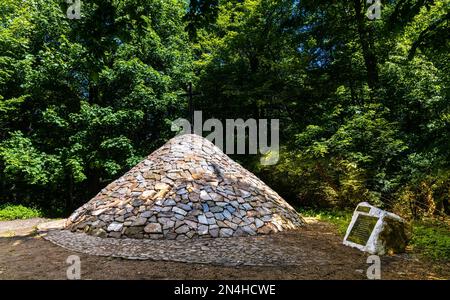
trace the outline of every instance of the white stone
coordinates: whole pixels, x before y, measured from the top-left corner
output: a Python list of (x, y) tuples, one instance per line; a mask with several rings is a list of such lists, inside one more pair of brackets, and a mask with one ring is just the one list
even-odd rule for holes
[(141, 197), (145, 199), (153, 197), (156, 193), (156, 191), (152, 190), (148, 190), (144, 191), (141, 195)]
[(96, 210), (90, 213), (92, 214), (90, 215), (97, 216), (108, 210), (108, 208), (104, 208), (102, 209)]
[(177, 207), (173, 207), (172, 210), (174, 212), (178, 214), (183, 215), (183, 216), (187, 214), (187, 212), (186, 211), (182, 209)]
[(241, 189), (240, 191), (243, 198), (247, 198), (247, 197), (251, 196), (251, 193), (247, 191)]
[(123, 226), (123, 224), (122, 223), (118, 223), (114, 222), (115, 223), (111, 223), (107, 228), (108, 232), (109, 231), (117, 232), (122, 230)]
[(208, 226), (204, 225), (199, 225), (198, 227), (198, 231), (197, 231), (199, 235), (204, 235), (208, 233)]
[(185, 224), (192, 228), (196, 229), (197, 227), (197, 222), (192, 221), (188, 220), (184, 220)]
[(201, 214), (203, 215), (199, 215), (198, 218), (199, 223), (204, 224), (208, 224), (208, 221), (205, 215)]
[(168, 184), (159, 182), (155, 184), (155, 190), (164, 190), (170, 188), (170, 186)]
[(202, 190), (200, 193), (200, 199), (207, 201), (208, 200), (212, 200), (212, 199), (208, 194), (206, 191)]

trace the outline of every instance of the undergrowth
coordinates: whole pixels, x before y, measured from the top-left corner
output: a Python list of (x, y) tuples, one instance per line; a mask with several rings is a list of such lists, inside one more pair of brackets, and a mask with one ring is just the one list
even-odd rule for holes
[(38, 209), (34, 208), (26, 207), (22, 205), (7, 204), (4, 204), (0, 205), (0, 221), (4, 221), (20, 219), (26, 219), (38, 217), (42, 217), (42, 211)]

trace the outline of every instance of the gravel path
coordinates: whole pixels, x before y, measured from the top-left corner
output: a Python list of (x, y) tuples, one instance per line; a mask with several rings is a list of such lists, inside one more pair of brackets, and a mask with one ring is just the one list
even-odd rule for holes
[(181, 262), (234, 266), (238, 265), (267, 266), (300, 265), (309, 264), (334, 264), (334, 252), (328, 255), (318, 248), (315, 256), (305, 252), (298, 244), (285, 242), (299, 237), (299, 232), (294, 231), (262, 236), (222, 238), (199, 238), (182, 241), (168, 240), (126, 239), (103, 238), (95, 237), (82, 233), (75, 233), (65, 230), (55, 230), (47, 233), (44, 238), (64, 248), (74, 251), (92, 255), (146, 260), (144, 259)]

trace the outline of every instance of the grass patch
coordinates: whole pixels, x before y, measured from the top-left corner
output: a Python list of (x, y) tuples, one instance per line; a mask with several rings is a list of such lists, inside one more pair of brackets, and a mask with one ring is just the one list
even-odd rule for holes
[(0, 221), (4, 221), (20, 219), (25, 219), (38, 217), (42, 217), (42, 211), (38, 209), (26, 207), (22, 205), (4, 204), (0, 206)]
[(314, 217), (321, 221), (325, 221), (335, 225), (339, 233), (343, 238), (345, 234), (347, 229), (347, 228), (350, 223), (352, 216), (353, 212), (348, 211), (328, 210), (304, 209), (299, 209), (300, 214), (306, 217)]
[(412, 229), (412, 237), (410, 243), (410, 245), (413, 251), (432, 260), (445, 261), (450, 261), (450, 227), (446, 224), (434, 222), (414, 222)]

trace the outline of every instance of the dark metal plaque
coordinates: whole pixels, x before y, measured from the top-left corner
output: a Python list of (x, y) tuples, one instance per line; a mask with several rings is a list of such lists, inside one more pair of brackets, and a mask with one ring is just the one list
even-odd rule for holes
[(357, 209), (357, 211), (368, 213), (370, 212), (370, 207), (364, 206), (359, 206)]
[(348, 241), (361, 245), (365, 246), (378, 220), (378, 217), (369, 216), (365, 215), (359, 214), (347, 238)]

